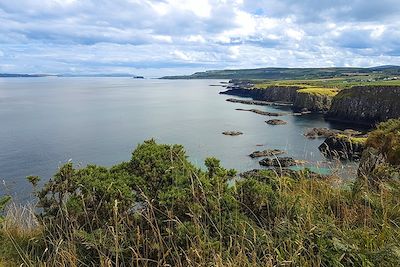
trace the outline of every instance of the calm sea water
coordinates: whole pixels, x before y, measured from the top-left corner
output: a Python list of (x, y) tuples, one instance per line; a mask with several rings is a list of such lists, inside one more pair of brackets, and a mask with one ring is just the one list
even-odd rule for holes
[[(331, 125), (318, 115), (296, 116), (288, 115), (280, 118), (287, 121), (288, 125), (278, 126), (267, 125), (265, 121), (268, 117), (248, 112), (236, 111), (235, 108), (256, 108), (267, 111), (282, 111), (271, 107), (249, 106), (225, 101), (229, 96), (217, 94), (224, 88), (208, 86), (221, 82), (216, 80), (138, 80), (127, 78), (52, 78), (8, 78), (0, 79), (0, 182), (0, 194), (9, 193), (22, 200), (28, 197), (31, 188), (24, 178), (29, 175), (40, 175), (45, 180), (55, 173), (58, 167), (69, 160), (82, 165), (90, 163), (109, 166), (130, 159), (130, 154), (137, 144), (154, 137), (160, 143), (178, 143), (184, 145), (191, 161), (198, 166), (202, 166), (204, 159), (209, 156), (218, 157), (226, 168), (234, 168), (242, 171), (260, 167), (257, 160), (250, 159), (247, 155), (256, 150), (271, 148), (286, 150), (289, 156), (309, 161), (314, 165), (320, 165), (324, 160), (317, 148), (323, 140), (308, 140), (303, 135), (305, 129), (313, 127), (324, 127), (343, 128), (343, 125)], [(238, 130), (244, 132), (242, 136), (225, 136), (220, 133), (227, 130)]]

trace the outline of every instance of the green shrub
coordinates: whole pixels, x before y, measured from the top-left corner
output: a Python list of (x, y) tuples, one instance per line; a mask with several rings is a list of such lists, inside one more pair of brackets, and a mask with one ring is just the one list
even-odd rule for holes
[[(205, 162), (206, 170), (198, 169), (188, 161), (182, 145), (160, 145), (150, 139), (137, 147), (130, 160), (109, 168), (91, 165), (77, 170), (71, 162), (63, 166), (37, 193), (40, 208), (37, 215), (40, 221), (37, 234), (16, 238), (19, 234), (10, 231), (4, 242), (16, 241), (15, 246), (21, 248), (24, 261), (32, 265), (46, 264), (52, 266), (274, 266), (394, 266), (399, 262), (400, 240), (400, 184), (392, 182), (381, 187), (382, 191), (370, 191), (360, 183), (349, 186), (333, 186), (330, 179), (317, 176), (308, 170), (280, 175), (271, 170), (255, 171), (241, 178), (235, 177), (235, 171), (224, 169), (216, 158), (208, 158)], [(33, 244), (24, 245), (23, 240), (33, 240), (39, 244), (33, 249)], [(19, 257), (9, 251), (9, 258)]]
[(385, 156), (390, 164), (395, 165), (400, 165), (400, 119), (392, 119), (378, 125), (377, 129), (370, 133), (367, 142), (367, 146), (372, 147), (376, 149)]
[(11, 197), (9, 196), (2, 196), (4, 197), (0, 197), (0, 224), (3, 220), (3, 218), (2, 214), (4, 210), (4, 209), (9, 201), (11, 200)]

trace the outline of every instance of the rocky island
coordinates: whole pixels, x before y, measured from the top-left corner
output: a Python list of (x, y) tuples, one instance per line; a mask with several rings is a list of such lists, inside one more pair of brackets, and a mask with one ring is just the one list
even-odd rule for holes
[(233, 136), (235, 136), (242, 135), (243, 133), (239, 131), (225, 131), (221, 133), (224, 135)]

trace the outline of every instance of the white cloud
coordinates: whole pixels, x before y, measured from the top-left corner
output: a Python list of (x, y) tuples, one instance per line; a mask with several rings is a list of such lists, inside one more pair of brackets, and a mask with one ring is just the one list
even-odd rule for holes
[(200, 35), (191, 35), (185, 38), (185, 40), (189, 42), (202, 43), (206, 43), (206, 41), (204, 37)]
[(15, 0), (11, 1), (0, 1), (0, 34), (1, 52), (0, 69), (17, 72), (79, 72), (128, 71), (138, 69), (143, 71), (180, 72), (197, 69), (236, 67), (291, 66), (367, 66), (383, 64), (400, 64), (400, 6), (395, 4), (396, 0), (382, 0), (378, 3), (371, 0), (304, 1), (284, 0), (98, 0), (45, 0), (41, 1)]
[(294, 29), (288, 28), (285, 32), (289, 37), (294, 39), (298, 41), (302, 40), (303, 36), (304, 36), (304, 32), (300, 30), (296, 30)]
[(185, 60), (183, 61), (187, 61), (191, 60), (191, 57), (183, 52), (178, 50), (174, 50), (176, 51), (171, 52), (171, 56), (172, 55), (178, 59)]

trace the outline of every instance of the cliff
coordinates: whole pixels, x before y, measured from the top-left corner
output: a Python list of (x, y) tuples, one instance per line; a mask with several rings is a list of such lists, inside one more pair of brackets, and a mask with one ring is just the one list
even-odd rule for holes
[(301, 111), (305, 109), (315, 112), (326, 112), (330, 109), (332, 102), (333, 97), (337, 94), (337, 90), (333, 89), (327, 89), (309, 88), (307, 89), (302, 89), (298, 90), (296, 96), (293, 107), (295, 111)]
[(220, 93), (225, 94), (238, 96), (243, 97), (250, 97), (255, 100), (259, 100), (275, 102), (287, 102), (292, 103), (296, 100), (297, 90), (301, 88), (294, 86), (276, 86), (263, 89), (246, 89), (242, 88), (236, 89), (231, 89)]
[(366, 137), (354, 137), (341, 134), (338, 134), (333, 136), (328, 137), (319, 147), (319, 149), (325, 157), (333, 159), (348, 160), (359, 160), (362, 154), (365, 147)]
[(307, 110), (315, 112), (325, 112), (329, 110), (333, 97), (337, 93), (336, 89), (318, 88), (303, 88), (295, 86), (275, 86), (262, 89), (254, 89), (244, 88), (235, 84), (235, 86), (220, 94), (225, 94), (243, 97), (250, 97), (255, 100), (259, 100), (273, 102), (278, 102), (293, 103), (293, 110), (298, 111)]
[(360, 123), (365, 124), (373, 125), (378, 122), (385, 121), (392, 118), (396, 118), (400, 117), (400, 107), (399, 103), (400, 97), (400, 86), (357, 86), (342, 91), (337, 94), (332, 101), (332, 105), (327, 115), (328, 119), (347, 121), (360, 124)]

